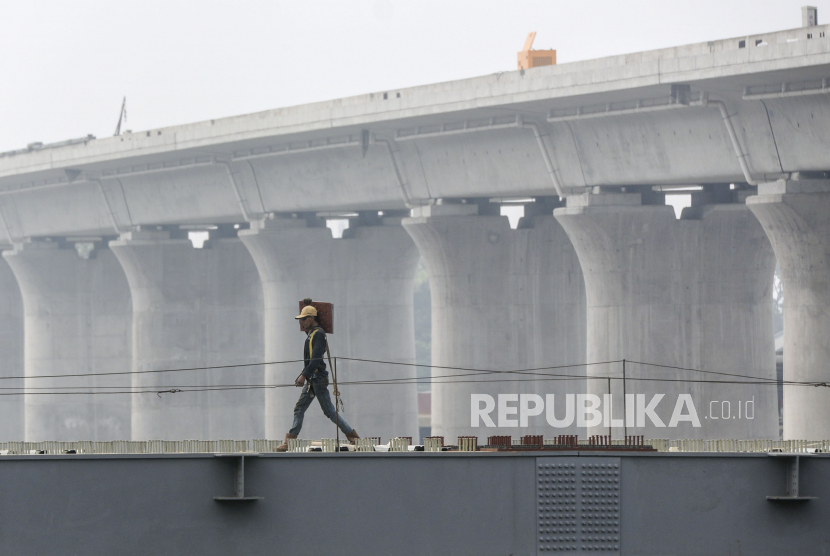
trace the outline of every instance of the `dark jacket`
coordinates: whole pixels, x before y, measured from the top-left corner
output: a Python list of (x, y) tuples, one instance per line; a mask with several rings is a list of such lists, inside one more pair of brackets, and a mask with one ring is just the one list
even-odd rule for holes
[[(322, 327), (317, 326), (309, 332), (304, 345), (304, 367), (302, 374), (308, 381), (316, 374), (316, 378), (327, 378), (328, 374), (325, 362), (327, 340), (326, 335)], [(312, 345), (309, 346), (310, 341)]]

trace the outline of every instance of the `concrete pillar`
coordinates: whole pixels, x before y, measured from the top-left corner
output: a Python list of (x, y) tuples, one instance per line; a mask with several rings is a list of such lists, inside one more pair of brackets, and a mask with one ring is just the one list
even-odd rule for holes
[[(235, 238), (215, 238), (208, 241), (203, 249), (195, 249), (188, 239), (172, 239), (167, 231), (126, 232), (110, 245), (125, 271), (133, 299), (133, 371), (146, 371), (257, 363), (262, 362), (261, 313), (261, 288), (254, 264), (241, 242)], [(263, 390), (259, 388), (244, 389), (263, 385), (263, 370), (259, 366), (161, 373), (133, 374), (133, 388), (152, 392), (133, 394), (132, 431), (134, 440), (163, 439), (242, 439), (263, 437)], [(156, 395), (153, 391), (179, 389), (185, 392)], [(242, 389), (209, 391), (204, 389), (217, 386)]]
[[(250, 230), (240, 231), (239, 235), (252, 254), (260, 273), (265, 295), (265, 341), (267, 362), (302, 359), (304, 336), (294, 318), (298, 313), (299, 300), (306, 297), (334, 303), (334, 333), (328, 336), (332, 355), (413, 364), (415, 360), (412, 302), (414, 273), (418, 262), (418, 251), (400, 224), (400, 218), (384, 218), (375, 225), (352, 225), (339, 240), (334, 238), (326, 227), (309, 227), (304, 219), (276, 219), (253, 223)], [(418, 437), (416, 384), (410, 382), (416, 376), (415, 367), (337, 360), (338, 379), (342, 382), (393, 379), (410, 379), (409, 383), (397, 385), (342, 385), (340, 389), (345, 406), (344, 418), (363, 436), (379, 436), (385, 440), (397, 436)], [(290, 387), (268, 390), (266, 394), (266, 434), (268, 438), (282, 438), (290, 427), (299, 389)], [(336, 430), (315, 402), (307, 412), (301, 434), (303, 438), (333, 438)], [(302, 370), (302, 363), (267, 366), (266, 384), (291, 384)]]
[[(9, 266), (4, 261), (0, 261), (0, 377), (17, 377), (24, 376), (24, 324), (22, 298), (17, 282)], [(24, 395), (0, 395), (0, 442), (24, 439)], [(24, 387), (24, 380), (1, 380), (0, 386), (7, 388)], [(5, 390), (0, 393), (9, 393), (13, 390)]]
[[(573, 367), (541, 370), (537, 373), (584, 376), (585, 340), (585, 299), (583, 279), (576, 256), (561, 226), (548, 214), (523, 219), (519, 229), (511, 230), (506, 216), (479, 215), (477, 204), (439, 205), (416, 209), (404, 224), (424, 258), (429, 275), (432, 299), (432, 363), (436, 366), (508, 371), (565, 365), (578, 365)], [(555, 416), (565, 418), (565, 395), (584, 392), (584, 379), (548, 380), (538, 374), (489, 374), (434, 368), (433, 377), (463, 373), (459, 380), (478, 381), (452, 384), (435, 378), (432, 387), (432, 430), (434, 435), (444, 435), (446, 442), (454, 442), (459, 435), (477, 435), (481, 444), (491, 435), (511, 435), (515, 439), (528, 434), (542, 434), (549, 438), (563, 434), (576, 434), (575, 425), (555, 429), (548, 425), (544, 414), (528, 418), (527, 425), (498, 421), (498, 395), (555, 394)], [(472, 394), (491, 395), (497, 406), (491, 414), (495, 428), (490, 428), (481, 420), (477, 428), (471, 426)], [(504, 398), (507, 407), (516, 409), (519, 400)], [(519, 416), (505, 414), (505, 419), (514, 420)]]
[[(22, 296), (25, 319), (25, 376), (111, 373), (130, 371), (130, 294), (124, 274), (111, 251), (91, 242), (83, 242), (78, 245), (43, 241), (26, 241), (3, 253), (17, 280)], [(46, 395), (28, 394), (24, 397), (25, 411), (25, 441), (70, 441), (83, 440), (104, 441), (130, 438), (130, 394), (68, 394)], [(45, 379), (26, 378), (26, 389), (62, 389), (66, 392), (120, 390), (129, 386), (128, 374)]]
[[(568, 207), (553, 211), (575, 245), (585, 277), (587, 298), (588, 362), (628, 360), (624, 385), (621, 363), (588, 366), (588, 393), (600, 395), (608, 393), (608, 380), (589, 377), (612, 377), (613, 418), (623, 419), (625, 408), (633, 413), (634, 420), (612, 430), (613, 437), (621, 437), (623, 433), (643, 435), (647, 438), (778, 438), (771, 292), (775, 259), (759, 225), (743, 204), (708, 205), (685, 213), (690, 219), (676, 220), (672, 208), (664, 205), (641, 205), (640, 194), (592, 194), (568, 199)], [(733, 380), (710, 372), (747, 375), (771, 381), (769, 385), (710, 384), (685, 380)], [(682, 420), (671, 427), (673, 415), (692, 415), (680, 394), (689, 394), (701, 427)], [(640, 419), (637, 407), (643, 408), (659, 394), (666, 396), (657, 402), (655, 413), (666, 428), (657, 426), (643, 413)], [(609, 434), (608, 422), (589, 428), (589, 434)], [(645, 405), (630, 399), (623, 403), (623, 387), (626, 394), (643, 394)]]
[[(760, 185), (758, 195), (747, 200), (748, 205), (763, 227), (775, 251), (784, 285), (784, 381), (828, 382), (830, 363), (830, 217), (830, 180), (782, 181)], [(783, 412), (784, 439), (819, 439), (830, 438), (830, 389), (823, 387), (810, 387), (784, 385)]]

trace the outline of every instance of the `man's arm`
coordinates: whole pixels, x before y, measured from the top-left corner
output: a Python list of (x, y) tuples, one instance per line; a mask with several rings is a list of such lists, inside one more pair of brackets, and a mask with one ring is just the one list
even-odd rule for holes
[(324, 359), (326, 350), (326, 338), (325, 333), (322, 328), (316, 330), (311, 341), (310, 351), (311, 355), (309, 364), (303, 370), (302, 375), (307, 379), (311, 379), (315, 371), (321, 368), (325, 367)]

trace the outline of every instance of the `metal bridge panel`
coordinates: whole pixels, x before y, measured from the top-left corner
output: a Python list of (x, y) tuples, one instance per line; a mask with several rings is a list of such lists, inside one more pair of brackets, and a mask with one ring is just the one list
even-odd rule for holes
[(536, 459), (537, 535), (537, 554), (544, 555), (553, 554), (620, 554), (620, 488), (621, 476), (620, 459), (613, 457), (541, 457)]

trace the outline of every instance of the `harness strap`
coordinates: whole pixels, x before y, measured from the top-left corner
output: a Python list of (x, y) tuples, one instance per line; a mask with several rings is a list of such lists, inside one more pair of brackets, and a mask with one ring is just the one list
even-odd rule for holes
[(326, 336), (326, 352), (329, 363), (329, 366), (331, 370), (333, 387), (333, 393), (335, 397), (335, 401), (336, 407), (340, 412), (344, 412), (344, 405), (342, 399), (341, 399), (339, 390), (337, 386), (336, 367), (332, 365), (329, 347)]
[[(344, 405), (337, 385), (336, 368), (332, 363), (328, 341), (327, 342), (327, 335), (325, 339), (326, 343), (326, 353), (332, 378), (333, 389), (333, 393), (335, 397), (335, 403), (336, 407), (340, 412), (344, 412)], [(313, 338), (319, 328), (315, 328), (309, 336), (309, 341), (308, 348), (310, 360), (313, 356)]]
[(309, 336), (308, 341), (308, 355), (310, 361), (313, 357), (313, 338), (316, 333), (318, 329), (316, 327), (311, 333)]

